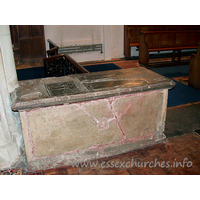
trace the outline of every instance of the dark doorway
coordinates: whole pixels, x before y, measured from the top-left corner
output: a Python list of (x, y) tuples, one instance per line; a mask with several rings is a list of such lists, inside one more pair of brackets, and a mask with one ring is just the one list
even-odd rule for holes
[(44, 26), (42, 25), (10, 25), (11, 35), (14, 53), (15, 59), (18, 59), (20, 63), (27, 62), (41, 61), (46, 55), (45, 41), (44, 32)]

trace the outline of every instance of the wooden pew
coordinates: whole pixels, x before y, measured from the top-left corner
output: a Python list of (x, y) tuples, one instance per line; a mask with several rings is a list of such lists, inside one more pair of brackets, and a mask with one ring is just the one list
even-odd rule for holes
[(198, 25), (125, 25), (124, 28), (124, 54), (127, 59), (130, 59), (131, 57), (131, 47), (139, 47), (139, 35), (141, 31), (173, 31), (192, 30), (200, 30), (200, 26)]
[(190, 64), (189, 72), (189, 76), (188, 85), (196, 89), (200, 90), (200, 44), (198, 44), (197, 54), (196, 55), (194, 54), (191, 55)]
[(173, 50), (172, 59), (173, 61), (174, 59), (174, 55), (175, 51), (178, 51), (178, 59), (180, 62), (181, 56), (181, 50), (188, 49), (196, 49), (198, 44), (200, 41), (200, 31), (196, 30), (197, 31), (154, 31), (140, 32), (139, 56), (139, 63), (143, 65), (148, 66), (149, 62), (149, 52), (162, 51), (166, 51)]
[(162, 30), (161, 27), (162, 26), (157, 26), (149, 25), (145, 26), (141, 25), (125, 25), (124, 28), (124, 54), (127, 59), (130, 59), (131, 57), (131, 47), (135, 47), (134, 46), (138, 48), (139, 46), (139, 35), (140, 31), (148, 31), (156, 29), (158, 30)]

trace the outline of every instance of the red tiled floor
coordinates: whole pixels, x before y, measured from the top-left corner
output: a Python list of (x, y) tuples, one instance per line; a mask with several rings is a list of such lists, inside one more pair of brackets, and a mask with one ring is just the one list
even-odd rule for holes
[[(111, 158), (107, 158), (96, 161), (99, 165), (99, 166), (87, 167), (74, 167), (70, 166), (64, 167), (57, 169), (51, 169), (43, 171), (36, 172), (31, 174), (46, 175), (109, 175), (171, 175), (200, 175), (200, 136), (195, 133), (191, 133), (176, 137), (170, 138), (163, 143), (148, 147), (116, 156), (112, 156)], [(183, 166), (184, 158), (186, 162), (184, 168)], [(103, 167), (99, 167), (102, 162), (104, 162)], [(129, 164), (125, 165), (129, 160)], [(152, 165), (148, 164), (152, 161)], [(119, 165), (120, 162), (124, 164)], [(113, 165), (110, 165), (112, 161)], [(160, 164), (164, 162), (164, 165)], [(118, 165), (114, 164), (117, 163)]]

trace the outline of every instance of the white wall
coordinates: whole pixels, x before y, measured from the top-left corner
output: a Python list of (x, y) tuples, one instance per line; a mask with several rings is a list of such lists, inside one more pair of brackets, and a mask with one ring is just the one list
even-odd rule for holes
[(22, 133), (19, 114), (12, 111), (11, 106), (12, 104), (10, 94), (18, 87), (18, 83), (14, 61), (13, 51), (12, 49), (10, 31), (9, 26), (5, 25), (1, 25), (0, 28), (0, 169), (6, 168), (10, 167), (18, 161), (21, 152), (21, 148), (23, 143)]
[(6, 80), (8, 88), (8, 92), (10, 93), (14, 91), (14, 89), (18, 87), (18, 83), (17, 76), (16, 72), (14, 59), (12, 45), (11, 39), (9, 26), (3, 25), (5, 26), (0, 26), (0, 43), (1, 51), (5, 67), (4, 72), (6, 76)]
[[(90, 52), (69, 54), (78, 62), (90, 61), (101, 60), (109, 60), (113, 58), (120, 58), (124, 57), (123, 52), (123, 25), (44, 25), (45, 33), (45, 41), (50, 38), (54, 42), (60, 47), (65, 46), (76, 45), (99, 44), (103, 44), (103, 54), (100, 53), (100, 51), (94, 52)], [(48, 43), (46, 45), (47, 51), (49, 48)]]
[(111, 58), (124, 58), (124, 26), (122, 25), (112, 25), (111, 28)]

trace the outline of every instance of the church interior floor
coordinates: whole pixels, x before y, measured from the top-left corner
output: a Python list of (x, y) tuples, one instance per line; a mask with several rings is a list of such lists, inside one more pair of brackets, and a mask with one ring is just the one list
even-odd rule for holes
[[(121, 68), (125, 69), (128, 68), (132, 68), (139, 67), (139, 63), (138, 60), (133, 60), (117, 59), (112, 59), (114, 60), (104, 61), (98, 61), (86, 62), (82, 62), (78, 63), (82, 66), (91, 65), (103, 64), (108, 63), (113, 63), (120, 67)], [(39, 67), (43, 66), (43, 62), (39, 61), (41, 62), (37, 62), (21, 63), (16, 65), (16, 69), (18, 70), (21, 69), (25, 69), (30, 68)]]
[(97, 160), (89, 162), (84, 162), (89, 165), (84, 167), (84, 163), (77, 165), (79, 166), (69, 166), (55, 169), (51, 169), (39, 171), (32, 173), (27, 173), (27, 175), (200, 175), (200, 136), (196, 133), (189, 133), (178, 137), (173, 137), (168, 139), (164, 142), (151, 146), (123, 154), (107, 158)]
[[(193, 103), (183, 105), (171, 107), (167, 109), (166, 129), (165, 133), (167, 138), (164, 142), (148, 147), (123, 154), (107, 158), (94, 161), (93, 164), (98, 163), (98, 166), (87, 166), (82, 167), (81, 165), (73, 167), (71, 166), (64, 166), (60, 168), (39, 171), (31, 173), (27, 172), (23, 174), (32, 175), (93, 175), (144, 175), (193, 175), (200, 174), (200, 106), (200, 102)], [(81, 65), (92, 65), (108, 63), (113, 63), (122, 68), (122, 69), (140, 67), (138, 60), (115, 59), (108, 61), (99, 61), (79, 63)], [(16, 69), (23, 69), (33, 67), (40, 67), (44, 65), (41, 61), (36, 63), (25, 63), (16, 65)], [(185, 84), (187, 84), (188, 77), (179, 77), (179, 81)], [(101, 167), (104, 161), (104, 166), (108, 163), (113, 163), (115, 167)], [(171, 58), (166, 58), (162, 61), (170, 61)], [(162, 62), (160, 58), (153, 60), (155, 61)], [(149, 64), (153, 63), (151, 59)], [(150, 163), (154, 163), (150, 167)], [(127, 163), (128, 167), (125, 166)]]
[(30, 68), (39, 67), (43, 66), (43, 62), (41, 61), (37, 61), (39, 62), (34, 62), (22, 63), (16, 64), (16, 70), (25, 69)]
[[(104, 61), (97, 61), (83, 62), (79, 62), (79, 63), (81, 66), (94, 65), (100, 64), (113, 63), (123, 69), (129, 68), (133, 68), (140, 67), (139, 61), (138, 59), (134, 59), (128, 60), (123, 58), (121, 59), (115, 59)], [(165, 57), (167, 58), (154, 58), (149, 60), (149, 65), (147, 68), (161, 67), (168, 66), (177, 65), (177, 60), (176, 58), (175, 62), (171, 62), (171, 58), (169, 57)], [(16, 68), (17, 70), (22, 69), (38, 67), (44, 66), (42, 61), (37, 61), (39, 62), (34, 62), (22, 63), (16, 64)], [(180, 60), (182, 61), (180, 64), (184, 63), (182, 64), (188, 63), (189, 56), (185, 56)]]

